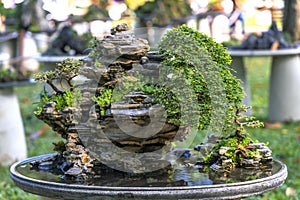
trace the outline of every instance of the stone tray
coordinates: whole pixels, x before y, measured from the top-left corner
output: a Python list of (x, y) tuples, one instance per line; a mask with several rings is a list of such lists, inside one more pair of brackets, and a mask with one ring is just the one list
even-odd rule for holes
[(18, 86), (22, 86), (35, 84), (37, 83), (34, 79), (30, 79), (28, 80), (20, 81), (4, 82), (0, 82), (0, 88), (13, 87)]
[(34, 161), (51, 157), (54, 154), (48, 154), (30, 158), (12, 165), (10, 170), (10, 174), (17, 187), (18, 187), (27, 192), (43, 196), (60, 199), (99, 199), (103, 200), (112, 199), (219, 199), (237, 199), (257, 195), (275, 189), (283, 184), (287, 176), (287, 169), (285, 165), (278, 161), (274, 161), (274, 165), (278, 165), (279, 167), (278, 171), (271, 176), (259, 179), (235, 183), (192, 186), (158, 187), (128, 187), (124, 186), (120, 187), (100, 186), (61, 183), (55, 182), (45, 181), (33, 178), (30, 178), (18, 172), (16, 168), (21, 165)]

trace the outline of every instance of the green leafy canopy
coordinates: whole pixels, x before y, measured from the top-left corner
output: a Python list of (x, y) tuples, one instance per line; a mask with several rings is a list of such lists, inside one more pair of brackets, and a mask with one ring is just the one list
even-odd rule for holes
[[(237, 110), (241, 110), (244, 96), (243, 88), (240, 85), (240, 80), (233, 76), (229, 67), (231, 60), (229, 53), (221, 44), (217, 43), (211, 38), (204, 34), (186, 26), (187, 25), (183, 25), (178, 28), (174, 28), (166, 33), (159, 44), (159, 48), (161, 53), (165, 54), (164, 67), (164, 71), (167, 71), (171, 68), (180, 72), (189, 83), (197, 97), (198, 107), (199, 112), (200, 110), (199, 129), (204, 129), (209, 126), (215, 132), (226, 132), (232, 129)], [(167, 104), (168, 99), (161, 97), (163, 105)], [(163, 96), (167, 97), (169, 94), (167, 93)], [(169, 109), (174, 109), (171, 106)], [(220, 130), (221, 126), (224, 129)]]

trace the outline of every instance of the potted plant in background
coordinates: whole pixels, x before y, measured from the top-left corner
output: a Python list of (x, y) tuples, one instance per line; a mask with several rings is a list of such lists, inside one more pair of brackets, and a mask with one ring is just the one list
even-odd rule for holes
[(14, 15), (15, 14), (15, 10), (5, 8), (3, 4), (1, 2), (0, 7), (1, 18), (0, 25), (1, 23), (0, 46), (0, 50), (1, 66), (0, 71), (1, 69), (1, 75), (0, 82), (16, 80), (16, 74), (12, 74), (10, 73), (13, 68), (9, 65), (11, 65), (10, 60), (15, 58), (17, 54), (17, 50), (18, 32), (14, 29), (13, 29), (9, 26), (6, 25), (7, 18)]
[[(28, 52), (32, 53), (36, 50), (34, 44), (27, 42), (31, 42), (25, 34), (25, 32), (29, 30), (29, 26), (33, 25), (29, 18), (24, 21), (24, 13), (22, 9), (24, 2), (19, 3), (15, 4), (13, 1), (10, 5), (8, 2), (3, 2), (0, 4), (1, 16), (1, 20), (2, 27), (0, 39), (1, 43), (0, 45), (1, 65), (0, 69), (2, 73), (1, 74), (0, 82), (7, 86), (6, 82), (24, 82), (29, 82), (31, 73), (37, 70), (38, 66), (37, 62), (32, 59), (30, 53), (28, 56)], [(24, 44), (30, 46), (31, 50), (24, 53)]]

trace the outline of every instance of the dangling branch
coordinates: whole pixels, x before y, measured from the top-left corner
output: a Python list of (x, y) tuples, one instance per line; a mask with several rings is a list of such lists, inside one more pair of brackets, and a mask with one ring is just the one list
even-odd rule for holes
[(49, 84), (52, 89), (57, 93), (61, 93), (63, 91), (61, 91), (53, 84), (51, 80), (47, 80), (46, 83)]

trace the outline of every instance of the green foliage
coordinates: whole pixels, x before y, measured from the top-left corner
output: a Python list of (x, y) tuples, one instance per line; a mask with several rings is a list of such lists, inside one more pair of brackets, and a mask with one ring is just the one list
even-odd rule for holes
[(6, 82), (21, 81), (25, 81), (29, 79), (29, 75), (31, 74), (26, 75), (18, 70), (17, 69), (13, 69), (9, 68), (10, 69), (5, 69), (0, 67), (0, 82)]
[(134, 76), (128, 75), (123, 75), (121, 79), (116, 82), (116, 86), (113, 89), (109, 87), (102, 87), (100, 92), (98, 93), (100, 94), (95, 96), (91, 99), (100, 107), (101, 115), (104, 115), (107, 108), (109, 108), (112, 102), (117, 102), (122, 100), (122, 97), (132, 91), (140, 91), (145, 93), (146, 94), (153, 94), (156, 89), (155, 85), (151, 84), (149, 84), (149, 81), (144, 79), (142, 76), (138, 75)]
[(66, 103), (66, 106), (74, 106), (79, 105), (79, 102), (82, 96), (80, 90), (77, 88), (75, 88), (74, 91), (66, 90), (64, 94), (63, 95), (64, 99)]
[(156, 87), (153, 83), (153, 81), (148, 79), (144, 77), (139, 74), (135, 74), (134, 76), (130, 75), (123, 75), (121, 79), (121, 80), (118, 81), (113, 93), (112, 100), (112, 102), (117, 102), (121, 100), (123, 96), (123, 95), (127, 94), (132, 91), (140, 91), (145, 93), (146, 94), (153, 94), (156, 89)]
[(94, 67), (99, 68), (101, 67), (101, 63), (100, 60), (102, 56), (103, 56), (101, 47), (102, 41), (97, 39), (95, 36), (91, 41), (90, 39), (89, 46), (92, 50), (89, 54), (88, 57), (92, 59), (94, 63)]
[(105, 110), (109, 107), (111, 103), (111, 99), (113, 90), (111, 89), (107, 89), (103, 91), (102, 91), (99, 96), (96, 96), (92, 97), (92, 99), (100, 108), (101, 116), (105, 115)]
[(118, 102), (122, 100), (122, 97), (132, 91), (140, 91), (146, 94), (154, 94), (154, 93), (157, 89), (157, 88), (154, 84), (150, 84), (154, 82), (153, 81), (146, 79), (142, 76), (138, 74), (135, 75), (135, 76), (123, 74), (122, 78), (117, 81), (116, 84), (113, 89), (110, 87), (102, 87), (101, 90), (98, 95), (94, 96), (92, 99), (100, 108), (101, 113), (99, 114), (103, 115), (105, 114), (105, 110), (110, 107), (111, 103), (114, 102)]
[(50, 102), (56, 102), (56, 104), (55, 106), (58, 111), (61, 111), (66, 107), (78, 106), (81, 98), (82, 96), (80, 91), (77, 87), (76, 89), (72, 91), (68, 90), (61, 94), (57, 94), (52, 96), (48, 96), (45, 90), (42, 91), (40, 95), (40, 102), (39, 102), (35, 112), (33, 114), (40, 115), (43, 109), (44, 104)]
[(63, 154), (64, 150), (65, 152), (66, 147), (65, 146), (65, 142), (64, 141), (60, 141), (56, 143), (54, 141), (53, 143), (54, 147), (53, 150), (62, 154)]
[[(9, 182), (6, 182), (2, 181), (4, 182), (0, 182), (0, 199), (3, 200), (33, 200), (38, 198), (34, 195), (26, 192), (17, 188), (13, 183)], [(1, 166), (0, 169), (2, 168)]]
[(14, 9), (10, 8), (5, 8), (3, 3), (1, 1), (0, 4), (0, 11), (1, 15), (7, 16), (12, 15), (15, 13)]
[(52, 102), (56, 102), (56, 106), (55, 106), (57, 110), (62, 111), (67, 105), (64, 97), (64, 93), (63, 95), (57, 95), (53, 96), (50, 100)]
[(254, 158), (260, 155), (258, 150), (253, 150), (248, 146), (249, 144), (255, 142), (249, 137), (244, 135), (240, 138), (236, 137), (225, 137), (221, 138), (220, 142), (216, 144), (210, 152), (210, 153), (205, 156), (204, 159), (205, 162), (209, 163), (214, 160), (214, 157), (220, 148), (221, 147), (228, 147), (229, 149), (224, 155), (227, 157), (232, 159), (233, 163), (238, 164), (241, 160), (246, 158), (247, 159)]
[(83, 63), (82, 61), (70, 58), (68, 58), (61, 61), (63, 62), (57, 63), (57, 65), (53, 71), (47, 71), (42, 73), (38, 73), (34, 75), (35, 80), (48, 83), (56, 93), (62, 92), (57, 88), (57, 87), (54, 82), (56, 80), (60, 81), (65, 80), (68, 84), (71, 92), (74, 88), (72, 81), (72, 79), (78, 75), (80, 67), (82, 67)]
[(3, 80), (7, 79), (16, 80), (17, 76), (17, 75), (16, 73), (11, 71), (12, 70), (6, 69), (0, 69), (0, 83), (2, 79)]
[(166, 0), (164, 1), (148, 1), (144, 4), (143, 5), (138, 7), (135, 11), (135, 13), (140, 20), (139, 20), (142, 24), (146, 26), (146, 23), (150, 21), (153, 25), (158, 26), (165, 26), (173, 23), (175, 19), (180, 19), (186, 17), (191, 14), (191, 9), (187, 2), (186, 1)]
[(13, 23), (10, 23), (6, 24), (6, 31), (8, 32), (12, 32), (20, 29), (21, 28), (21, 24), (20, 16), (22, 12), (22, 3), (20, 4), (16, 4), (15, 8), (4, 8), (4, 5), (1, 1), (0, 4), (0, 14), (1, 16), (5, 16), (5, 19), (9, 19), (12, 20)]
[[(205, 129), (210, 125), (213, 130), (219, 132), (221, 131), (226, 132), (230, 130), (233, 125), (237, 109), (242, 106), (242, 102), (244, 97), (244, 93), (239, 81), (231, 72), (229, 66), (231, 59), (227, 51), (223, 46), (204, 34), (199, 32), (184, 25), (177, 27), (166, 33), (159, 44), (160, 51), (166, 55), (163, 63), (166, 74), (170, 70), (176, 70), (179, 74), (183, 74), (185, 80), (189, 83), (197, 97), (198, 109), (200, 112), (199, 129)], [(165, 106), (169, 99), (163, 100), (171, 94), (167, 93), (162, 94), (160, 103)], [(174, 113), (178, 112), (178, 106), (173, 107), (169, 104), (166, 108), (170, 113)], [(225, 122), (223, 130), (217, 129), (222, 126), (221, 121), (224, 120)]]
[(43, 107), (45, 103), (50, 102), (50, 96), (49, 98), (45, 89), (40, 93), (40, 98), (38, 104), (37, 102), (37, 106), (34, 112), (35, 115), (40, 115), (42, 113)]
[(108, 18), (109, 18), (108, 12), (107, 9), (105, 9), (108, 5), (107, 1), (100, 0), (102, 1), (100, 3), (101, 7), (99, 7), (95, 5), (94, 4), (88, 7), (88, 11), (87, 12), (83, 17), (84, 20), (90, 22), (90, 21), (99, 20), (104, 20)]
[(169, 118), (169, 123), (171, 123), (178, 124), (183, 126), (184, 125), (180, 123), (182, 122), (184, 123), (181, 118), (181, 106), (180, 102), (182, 102), (182, 96), (178, 96), (173, 93), (177, 93), (180, 91), (173, 91), (175, 90), (174, 87), (171, 91), (167, 86), (157, 86), (155, 91), (154, 92), (154, 101), (161, 105), (166, 111), (166, 115), (168, 116), (164, 116)]
[(243, 41), (232, 39), (231, 40), (223, 42), (222, 44), (226, 47), (230, 47), (240, 45), (242, 42)]
[[(36, 115), (40, 115), (42, 111), (44, 104), (50, 102), (56, 102), (56, 109), (61, 111), (67, 106), (74, 106), (78, 105), (81, 98), (81, 93), (79, 89), (74, 87), (73, 82), (72, 84), (72, 79), (78, 75), (80, 67), (83, 65), (83, 62), (75, 59), (68, 58), (57, 64), (56, 68), (52, 71), (47, 71), (42, 73), (38, 73), (34, 75), (35, 80), (42, 82), (46, 82), (56, 93), (50, 96), (49, 96), (45, 89), (40, 93), (40, 101), (37, 106), (35, 113)], [(60, 81), (66, 81), (68, 85), (66, 89), (62, 91), (56, 86), (55, 82), (56, 80)]]

